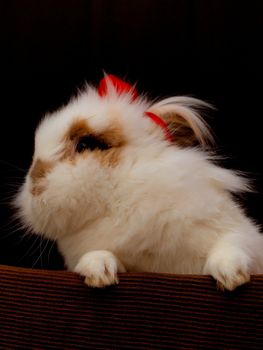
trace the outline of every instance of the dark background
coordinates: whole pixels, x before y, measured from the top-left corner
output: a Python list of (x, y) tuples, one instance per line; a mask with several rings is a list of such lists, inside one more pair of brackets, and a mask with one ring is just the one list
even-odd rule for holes
[(263, 73), (262, 60), (263, 1), (205, 0), (201, 1), (173, 0), (113, 0), (109, 1), (95, 0), (38, 0), (10, 0), (0, 2), (1, 18), (1, 119), (0, 192), (1, 196), (0, 219), (0, 263), (30, 267), (59, 268), (63, 266), (62, 261), (53, 245), (35, 237), (24, 237), (23, 230), (18, 230), (12, 221), (13, 212), (6, 203), (24, 177), (23, 169), (28, 169), (33, 151), (33, 135), (35, 127), (43, 114), (60, 106), (87, 81), (96, 84), (102, 76), (102, 70), (138, 83), (139, 92), (149, 92), (149, 97), (166, 96), (176, 94), (187, 94), (203, 99), (215, 105), (217, 109), (208, 121), (213, 128), (217, 137), (217, 150), (219, 154), (229, 156), (222, 162), (224, 166), (245, 171), (253, 178), (257, 192), (243, 198), (249, 214), (262, 224), (261, 216), (263, 184), (261, 152), (263, 143), (261, 130)]

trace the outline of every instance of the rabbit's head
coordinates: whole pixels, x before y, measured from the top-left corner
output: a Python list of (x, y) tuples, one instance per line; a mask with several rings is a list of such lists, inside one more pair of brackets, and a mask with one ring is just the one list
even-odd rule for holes
[[(185, 97), (174, 97), (153, 103), (138, 95), (134, 87), (108, 74), (100, 83), (98, 89), (89, 86), (78, 96), (74, 98), (64, 107), (54, 113), (45, 116), (36, 130), (35, 139), (35, 149), (32, 164), (29, 170), (24, 183), (17, 196), (15, 203), (18, 209), (18, 215), (26, 227), (37, 233), (52, 239), (80, 230), (94, 221), (106, 216), (116, 207), (126, 205), (120, 201), (119, 191), (132, 172), (143, 172), (147, 163), (158, 168), (162, 152), (172, 147), (178, 148), (189, 147), (198, 144), (205, 145), (206, 141), (210, 136), (208, 128), (195, 109), (207, 105), (196, 99)], [(149, 175), (145, 174), (145, 182)]]

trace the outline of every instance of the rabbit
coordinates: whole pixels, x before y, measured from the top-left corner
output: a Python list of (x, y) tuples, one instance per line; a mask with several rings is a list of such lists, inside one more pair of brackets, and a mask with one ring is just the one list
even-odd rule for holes
[(209, 149), (213, 136), (199, 111), (209, 106), (204, 102), (192, 97), (176, 96), (153, 102), (138, 94), (135, 87), (112, 75), (105, 75), (97, 87), (89, 85), (65, 106), (42, 119), (35, 133), (35, 146), (33, 160), (25, 179), (15, 198), (15, 205), (19, 219), (28, 230), (57, 242), (58, 248), (64, 259), (66, 268), (83, 276), (86, 284), (91, 287), (104, 287), (118, 283), (118, 273), (127, 271), (181, 274), (203, 274), (212, 276), (220, 289), (230, 291), (250, 281), (250, 274), (263, 273), (263, 240), (258, 225), (249, 219), (237, 200), (235, 194), (251, 190), (247, 180), (237, 172), (220, 167)]

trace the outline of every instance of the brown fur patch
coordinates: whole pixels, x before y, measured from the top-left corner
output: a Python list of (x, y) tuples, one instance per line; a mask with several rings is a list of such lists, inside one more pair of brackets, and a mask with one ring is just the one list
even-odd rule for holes
[[(78, 119), (72, 124), (69, 130), (63, 139), (65, 146), (64, 150), (59, 160), (67, 160), (74, 164), (79, 157), (87, 157), (88, 153), (92, 154), (103, 166), (109, 166), (113, 167), (118, 164), (121, 148), (124, 144), (124, 141), (121, 129), (119, 126), (110, 127), (109, 129), (102, 133), (97, 133), (92, 130), (89, 126), (86, 120)], [(104, 150), (98, 149), (90, 150), (86, 150), (81, 153), (76, 153), (76, 146), (79, 140), (85, 136), (91, 136), (100, 140), (107, 144), (109, 148)]]
[(78, 139), (82, 137), (91, 133), (91, 131), (88, 126), (85, 120), (79, 119), (72, 123), (72, 124), (70, 128), (64, 137), (63, 136), (62, 142), (66, 144), (64, 150), (61, 155), (60, 160), (70, 160), (72, 163), (75, 157), (75, 146)]
[(40, 184), (38, 185), (34, 185), (31, 189), (31, 194), (34, 196), (38, 196), (44, 192), (46, 188), (46, 186)]
[(31, 178), (33, 185), (31, 192), (34, 196), (40, 195), (45, 189), (45, 187), (43, 183), (43, 181), (48, 173), (52, 170), (53, 166), (53, 163), (49, 161), (44, 161), (38, 158), (32, 165), (30, 170), (29, 175)]
[(89, 127), (88, 126), (86, 121), (81, 119), (79, 119), (74, 122), (74, 124), (73, 122), (67, 134), (66, 138), (70, 139), (71, 141), (91, 133), (91, 131)]
[(186, 120), (182, 117), (180, 115), (176, 114), (167, 113), (167, 114), (163, 116), (163, 118), (168, 125), (169, 129), (174, 137), (175, 143), (180, 146), (183, 147), (187, 147), (196, 145), (198, 142), (197, 138), (193, 130)]
[(115, 148), (115, 147), (106, 151), (102, 151), (98, 150), (93, 151), (93, 154), (96, 159), (104, 166), (107, 166), (114, 167), (118, 165), (120, 158), (121, 148)]
[(121, 128), (121, 127), (117, 125), (115, 126), (110, 128), (100, 135), (97, 136), (100, 137), (105, 140), (104, 141), (110, 145), (110, 147), (120, 147), (124, 145), (124, 140)]
[(33, 182), (35, 182), (46, 177), (47, 173), (53, 168), (53, 163), (48, 161), (44, 161), (40, 159), (37, 159), (33, 164), (29, 173), (30, 176)]
[(99, 136), (100, 137), (108, 144), (110, 145), (110, 149), (103, 151), (97, 150), (93, 151), (94, 158), (95, 156), (103, 166), (107, 166), (114, 167), (118, 165), (120, 158), (120, 154), (122, 149), (121, 147), (125, 144), (121, 130), (121, 128), (117, 126), (113, 127), (112, 127)]

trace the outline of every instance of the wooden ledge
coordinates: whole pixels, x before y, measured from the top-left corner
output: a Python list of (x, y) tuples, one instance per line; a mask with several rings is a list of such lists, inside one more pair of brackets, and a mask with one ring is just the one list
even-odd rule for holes
[(223, 293), (217, 290), (215, 282), (210, 276), (156, 274), (150, 273), (124, 273), (119, 275), (120, 281), (119, 285), (103, 289), (93, 289), (83, 285), (83, 279), (76, 274), (65, 271), (38, 270), (4, 266), (0, 266), (0, 348), (7, 349), (21, 348), (30, 349), (44, 349), (48, 348), (67, 349), (188, 349), (262, 349), (263, 339), (263, 275), (252, 276), (251, 283), (241, 287), (233, 293)]

